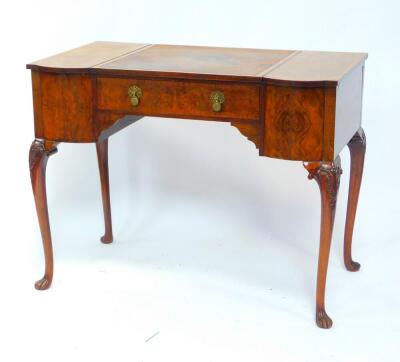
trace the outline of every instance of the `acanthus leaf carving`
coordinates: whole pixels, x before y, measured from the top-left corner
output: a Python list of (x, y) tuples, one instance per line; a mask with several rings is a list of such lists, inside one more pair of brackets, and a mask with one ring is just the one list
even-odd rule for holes
[(32, 171), (37, 165), (40, 161), (44, 155), (49, 156), (57, 152), (57, 146), (56, 148), (57, 143), (49, 141), (39, 140), (41, 139), (35, 139), (32, 143), (30, 148), (29, 157), (29, 163), (30, 171)]
[(340, 178), (342, 171), (340, 157), (338, 156), (334, 162), (316, 162), (304, 163), (304, 167), (306, 168), (309, 173), (307, 178), (316, 180), (320, 187), (320, 189), (324, 183), (326, 186), (326, 190), (329, 196), (329, 200), (330, 206), (334, 209), (336, 206), (337, 199), (337, 195), (340, 184)]

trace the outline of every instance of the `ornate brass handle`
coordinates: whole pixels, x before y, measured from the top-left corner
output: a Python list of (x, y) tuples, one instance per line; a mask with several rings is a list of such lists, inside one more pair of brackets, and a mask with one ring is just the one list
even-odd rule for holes
[(220, 112), (222, 109), (222, 104), (224, 103), (225, 99), (224, 94), (220, 91), (215, 91), (210, 94), (210, 99), (212, 103), (212, 108), (214, 112)]
[(128, 94), (130, 98), (131, 104), (135, 107), (139, 105), (140, 98), (142, 95), (142, 91), (138, 86), (134, 85), (133, 85), (128, 88)]

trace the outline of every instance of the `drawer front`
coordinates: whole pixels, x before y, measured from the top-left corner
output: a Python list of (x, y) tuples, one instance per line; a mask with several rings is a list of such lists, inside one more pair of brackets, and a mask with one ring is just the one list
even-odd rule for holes
[(205, 82), (181, 81), (115, 78), (97, 77), (97, 109), (101, 111), (110, 111), (135, 115), (142, 115), (208, 119), (251, 120), (259, 120), (259, 110), (260, 86), (256, 84), (234, 84), (215, 82)]

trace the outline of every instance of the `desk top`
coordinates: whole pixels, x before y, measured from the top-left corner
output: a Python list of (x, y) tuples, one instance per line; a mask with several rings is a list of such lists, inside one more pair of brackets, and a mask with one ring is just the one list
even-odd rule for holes
[(302, 84), (323, 85), (337, 85), (348, 72), (364, 61), (367, 57), (367, 53), (300, 51), (210, 47), (190, 46), (141, 44), (109, 42), (95, 42), (66, 52), (28, 64), (27, 69), (49, 72), (64, 73), (86, 73), (111, 74), (125, 76), (148, 76), (185, 78), (192, 79), (237, 80), (253, 82), (265, 81)]

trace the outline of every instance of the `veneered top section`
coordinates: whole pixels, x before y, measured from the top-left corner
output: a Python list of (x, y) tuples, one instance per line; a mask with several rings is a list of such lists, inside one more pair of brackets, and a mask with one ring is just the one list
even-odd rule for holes
[(136, 76), (149, 76), (200, 79), (260, 81), (290, 83), (305, 85), (321, 83), (326, 84), (336, 84), (352, 69), (366, 59), (367, 53), (350, 53), (274, 50), (188, 46), (170, 45), (158, 45), (104, 42), (95, 42), (27, 65), (28, 69), (65, 73), (74, 73), (79, 72)]
[(65, 70), (84, 69), (91, 68), (97, 65), (124, 55), (130, 54), (135, 51), (148, 45), (146, 44), (123, 43), (115, 42), (106, 42), (98, 41), (62, 53), (28, 64), (27, 68), (31, 69), (38, 68), (47, 68)]
[(272, 67), (263, 74), (263, 77), (268, 79), (295, 82), (314, 82), (318, 81), (335, 82), (339, 82), (348, 72), (366, 59), (367, 53), (333, 52), (299, 51), (296, 51), (295, 53), (288, 57), (276, 67)]

